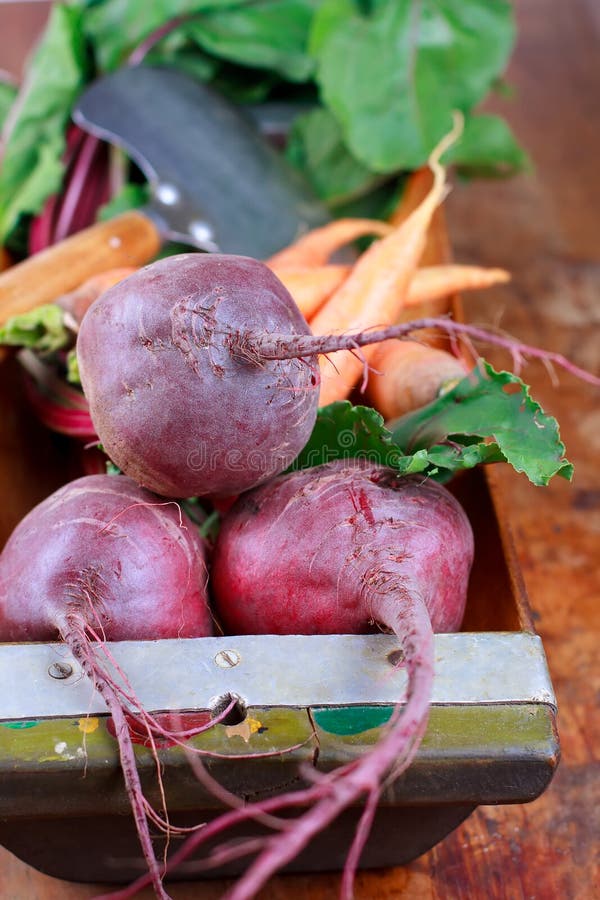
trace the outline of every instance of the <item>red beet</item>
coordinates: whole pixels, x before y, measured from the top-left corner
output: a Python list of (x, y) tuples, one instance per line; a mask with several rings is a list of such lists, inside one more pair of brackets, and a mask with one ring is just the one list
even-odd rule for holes
[(263, 264), (243, 256), (192, 254), (168, 257), (136, 272), (100, 296), (83, 318), (76, 346), (81, 379), (95, 428), (106, 451), (119, 468), (142, 485), (166, 496), (232, 496), (254, 487), (288, 468), (310, 437), (319, 402), (319, 355), (407, 336), (417, 329), (439, 327), (451, 334), (465, 334), (507, 347), (516, 359), (527, 354), (547, 358), (589, 380), (595, 380), (558, 355), (526, 347), (509, 338), (445, 319), (423, 319), (377, 331), (369, 330), (351, 334), (314, 336), (282, 282)]
[[(382, 626), (398, 634), (408, 675), (407, 702), (380, 743), (359, 760), (328, 775), (300, 794), (309, 808), (291, 826), (269, 838), (266, 846), (228, 896), (237, 900), (253, 897), (273, 872), (290, 860), (346, 807), (366, 793), (367, 805), (348, 859), (344, 880), (344, 893), (350, 897), (353, 874), (373, 816), (383, 779), (393, 770), (396, 775), (410, 763), (425, 728), (433, 677), (433, 631), (456, 631), (462, 619), (473, 552), (473, 536), (467, 517), (454, 497), (439, 484), (414, 477), (398, 477), (393, 471), (358, 460), (342, 461), (280, 477), (240, 498), (226, 517), (217, 542), (212, 571), (212, 583), (219, 616), (233, 633), (358, 633)], [(292, 793), (263, 808), (258, 803), (253, 809), (272, 812), (299, 803)], [(249, 809), (229, 814), (232, 823), (252, 814)], [(197, 844), (211, 833), (191, 840)]]
[(162, 500), (123, 476), (92, 475), (67, 484), (37, 506), (17, 526), (0, 556), (0, 641), (64, 641), (104, 699), (113, 718), (126, 785), (138, 831), (157, 896), (166, 897), (150, 839), (145, 802), (141, 789), (125, 714), (129, 710), (148, 734), (164, 732), (152, 716), (145, 712), (131, 691), (116, 681), (105, 661), (109, 652), (103, 641), (137, 640), (205, 636), (213, 633), (206, 597), (206, 573), (204, 546), (192, 522), (183, 514), (175, 502)]
[(279, 477), (240, 498), (224, 519), (214, 553), (211, 581), (219, 615), (229, 633), (294, 634), (359, 633), (373, 630), (373, 621), (396, 628), (381, 618), (378, 607), (393, 593), (407, 595), (425, 604), (434, 631), (454, 631), (461, 623), (473, 551), (471, 529), (464, 513), (452, 495), (436, 482), (418, 477), (400, 477), (391, 470), (357, 460), (340, 461)]
[(121, 469), (139, 483), (163, 495), (176, 497), (237, 494), (283, 471), (299, 453), (311, 434), (318, 406), (318, 365), (301, 360), (270, 360), (258, 366), (231, 352), (230, 338), (248, 330), (284, 333), (287, 337), (310, 334), (309, 328), (286, 289), (265, 265), (249, 258), (219, 255), (183, 254), (148, 265), (103, 294), (90, 308), (82, 322), (77, 344), (80, 375), (94, 425), (106, 452)]

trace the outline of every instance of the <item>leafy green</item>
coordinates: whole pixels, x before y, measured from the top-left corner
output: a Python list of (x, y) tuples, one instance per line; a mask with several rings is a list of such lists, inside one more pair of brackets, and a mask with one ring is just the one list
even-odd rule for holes
[(17, 93), (17, 87), (12, 82), (4, 80), (0, 80), (0, 128), (3, 127), (9, 112), (11, 108)]
[(291, 131), (286, 151), (289, 160), (304, 172), (319, 197), (330, 204), (337, 204), (348, 201), (373, 189), (380, 182), (380, 177), (354, 158), (343, 142), (340, 126), (329, 110), (322, 107), (316, 108), (297, 117)]
[(334, 403), (320, 410), (310, 440), (293, 465), (294, 469), (314, 466), (340, 458), (362, 458), (394, 468), (402, 474), (421, 472), (440, 481), (447, 481), (455, 472), (486, 463), (507, 462), (518, 472), (523, 472), (535, 485), (546, 485), (555, 474), (570, 480), (573, 468), (564, 457), (564, 446), (560, 440), (557, 423), (530, 397), (528, 388), (515, 374), (498, 372), (482, 360), (474, 371), (451, 390), (433, 403), (386, 426), (381, 416), (371, 408), (351, 405), (348, 401)]
[(0, 242), (4, 241), (23, 214), (38, 212), (48, 196), (59, 190), (63, 172), (62, 156), (65, 148), (65, 129), (73, 102), (86, 81), (87, 65), (82, 28), (82, 9), (58, 4), (53, 6), (45, 33), (32, 58), (6, 140), (2, 168), (0, 172)]
[(184, 26), (185, 33), (206, 51), (225, 59), (253, 67), (269, 69), (292, 81), (306, 81), (311, 75), (315, 64), (307, 51), (309, 32), (317, 0), (255, 0), (255, 2), (234, 8), (208, 11), (194, 18)]
[(76, 348), (72, 348), (67, 355), (67, 363), (66, 378), (69, 383), (81, 387), (81, 381)]
[(404, 455), (400, 449), (392, 443), (391, 435), (385, 426), (382, 416), (370, 407), (354, 406), (348, 401), (338, 401), (320, 409), (309, 441), (292, 465), (292, 469), (308, 468), (338, 459), (359, 457), (390, 466), (405, 474), (424, 471), (428, 464), (427, 451), (422, 451), (409, 455)]
[(158, 29), (175, 18), (205, 11), (241, 5), (241, 0), (150, 0), (87, 0), (87, 8), (83, 21), (86, 36), (95, 49), (96, 62), (100, 70), (107, 71), (114, 69), (125, 62), (128, 55), (141, 43)]
[[(498, 117), (469, 115), (486, 93), (498, 86), (515, 34), (509, 0), (418, 0), (152, 0), (74, 0), (54, 5), (13, 114), (0, 181), (0, 241), (20, 250), (26, 247), (28, 216), (39, 212), (47, 198), (61, 189), (66, 127), (74, 100), (92, 77), (125, 64), (131, 53), (148, 41), (147, 63), (171, 66), (213, 86), (237, 103), (298, 99), (315, 103), (315, 109), (296, 120), (287, 149), (292, 162), (305, 173), (319, 196), (343, 215), (348, 204), (361, 203), (381, 191), (386, 179), (421, 165), (450, 123), (453, 108), (468, 113), (463, 139), (447, 156), (469, 174), (510, 174), (527, 162), (506, 125)], [(11, 89), (0, 85), (0, 119), (10, 100)], [(117, 202), (136, 204), (136, 193), (128, 191)], [(382, 197), (375, 198), (373, 209), (381, 208)]]
[(417, 411), (407, 414), (390, 425), (392, 440), (406, 452), (414, 452), (424, 448), (429, 449), (446, 441), (458, 448), (467, 446), (472, 456), (475, 438), (486, 442), (485, 454), (493, 454), (495, 459), (509, 462), (517, 472), (523, 472), (535, 485), (546, 485), (555, 474), (570, 480), (574, 468), (564, 457), (565, 448), (560, 439), (558, 425), (554, 418), (545, 414), (539, 404), (531, 398), (528, 386), (517, 376), (509, 372), (497, 372), (484, 360), (478, 366), (445, 395)]
[(85, 21), (86, 33), (96, 48), (96, 56), (100, 69), (110, 70), (123, 63), (128, 55), (146, 38), (167, 23), (178, 17), (191, 17), (181, 23), (182, 34), (215, 56), (254, 67), (269, 68), (292, 80), (304, 80), (310, 76), (314, 64), (306, 50), (314, 9), (318, 4), (317, 0), (153, 0), (152, 4), (144, 0), (103, 0), (89, 3)]
[(148, 202), (149, 196), (149, 190), (147, 184), (130, 183), (126, 183), (116, 195), (98, 211), (98, 219), (101, 221), (106, 221), (127, 210), (141, 207)]
[(0, 345), (18, 346), (28, 348), (41, 353), (50, 353), (62, 348), (72, 342), (73, 336), (64, 323), (64, 311), (58, 306), (54, 304), (48, 304), (36, 308), (24, 314), (10, 318), (0, 330)]
[(326, 0), (320, 6), (313, 24), (310, 48), (317, 62), (317, 78), (323, 99), (340, 124), (346, 143), (355, 157), (377, 173), (422, 166), (435, 145), (450, 128), (452, 111), (458, 109), (467, 113), (482, 99), (506, 64), (514, 39), (514, 26), (510, 4), (504, 0), (462, 0), (461, 4), (452, 0), (372, 0), (367, 13), (353, 0)]
[(210, 57), (195, 46), (189, 44), (185, 36), (180, 30), (167, 39), (159, 43), (156, 48), (150, 50), (145, 58), (145, 64), (168, 66), (181, 71), (200, 82), (204, 83), (209, 82), (216, 78), (223, 66), (222, 62)]

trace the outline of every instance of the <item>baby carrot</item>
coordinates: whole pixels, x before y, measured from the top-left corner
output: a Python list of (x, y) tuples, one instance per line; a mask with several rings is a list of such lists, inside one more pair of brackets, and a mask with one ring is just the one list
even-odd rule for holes
[[(348, 277), (310, 322), (313, 333), (321, 335), (337, 331), (359, 331), (375, 326), (380, 327), (397, 322), (408, 292), (409, 286), (425, 246), (427, 230), (433, 214), (446, 193), (446, 172), (438, 160), (460, 132), (463, 123), (457, 118), (451, 132), (445, 137), (431, 154), (429, 165), (433, 173), (433, 185), (423, 201), (405, 221), (388, 235), (370, 246), (357, 261)], [(364, 370), (364, 361), (369, 359), (370, 350), (366, 348), (361, 352), (362, 359), (347, 351), (335, 353), (321, 362), (321, 405), (345, 398)]]
[[(508, 281), (510, 277), (508, 272), (501, 269), (462, 265), (441, 265), (424, 267), (417, 269), (410, 283), (403, 307), (409, 309), (468, 290), (478, 290)], [(352, 269), (350, 265), (328, 264), (323, 266), (278, 267), (272, 264), (270, 267), (289, 291), (301, 311), (309, 323), (321, 307), (349, 275)]]
[(332, 264), (313, 266), (277, 266), (269, 263), (269, 266), (289, 291), (305, 318), (309, 320), (347, 277), (351, 270), (351, 265), (336, 265)]
[(454, 383), (464, 377), (468, 369), (466, 363), (447, 351), (413, 341), (392, 341), (377, 345), (377, 354), (370, 361), (371, 369), (365, 391), (365, 400), (382, 414), (385, 419), (393, 419), (435, 400), (445, 387)]
[(326, 264), (335, 252), (358, 238), (370, 235), (381, 236), (389, 234), (392, 230), (392, 226), (388, 223), (380, 220), (348, 218), (342, 218), (310, 231), (295, 242), (272, 256), (266, 263), (270, 266), (279, 269), (285, 266), (318, 266)]

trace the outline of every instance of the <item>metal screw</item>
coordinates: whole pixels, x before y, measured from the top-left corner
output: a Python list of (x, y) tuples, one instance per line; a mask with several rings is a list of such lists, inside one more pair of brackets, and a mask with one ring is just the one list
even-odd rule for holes
[(177, 187), (169, 183), (163, 182), (158, 185), (156, 189), (155, 195), (160, 202), (168, 206), (172, 206), (176, 204), (180, 201), (180, 193)]
[(404, 659), (404, 655), (402, 650), (399, 649), (392, 651), (388, 654), (387, 659), (388, 662), (391, 666), (396, 667), (400, 666)]
[(73, 674), (73, 668), (69, 663), (59, 662), (53, 662), (48, 669), (48, 674), (55, 679), (65, 679), (69, 677)]
[(241, 654), (236, 650), (229, 649), (220, 651), (214, 656), (214, 661), (220, 668), (231, 668), (237, 666), (241, 660)]
[(208, 223), (201, 221), (192, 221), (188, 227), (188, 231), (195, 241), (203, 247), (212, 252), (218, 251), (218, 247), (214, 240), (214, 232)]

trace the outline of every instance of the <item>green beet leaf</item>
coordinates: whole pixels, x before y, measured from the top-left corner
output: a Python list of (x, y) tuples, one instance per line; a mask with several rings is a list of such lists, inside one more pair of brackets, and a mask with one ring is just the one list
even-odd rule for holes
[(318, 107), (297, 117), (293, 125), (286, 150), (288, 158), (293, 164), (303, 171), (319, 197), (331, 205), (349, 201), (370, 191), (378, 184), (380, 178), (369, 170), (366, 166), (354, 158), (343, 142), (340, 126), (329, 110), (322, 107)]
[(127, 56), (150, 35), (173, 19), (206, 11), (240, 5), (240, 0), (150, 0), (87, 0), (87, 8), (83, 22), (86, 36), (94, 47), (97, 66), (104, 71), (110, 71), (125, 63)]
[(359, 4), (351, 0), (324, 0), (313, 22), (310, 48), (317, 62), (317, 77), (323, 100), (338, 120), (349, 148), (355, 157), (377, 173), (422, 166), (437, 142), (451, 127), (452, 111), (458, 109), (467, 113), (483, 98), (506, 65), (514, 41), (514, 26), (511, 5), (505, 0), (424, 0), (418, 4), (410, 0), (373, 0), (368, 4)]
[(565, 448), (560, 439), (558, 424), (553, 417), (546, 415), (538, 403), (531, 398), (528, 386), (517, 376), (509, 372), (497, 372), (486, 362), (481, 359), (475, 369), (446, 394), (421, 409), (404, 416), (389, 425), (393, 443), (409, 454), (425, 448), (429, 449), (445, 443), (452, 448), (469, 448), (459, 454), (472, 461), (476, 451), (486, 457), (483, 461), (504, 459), (518, 472), (523, 472), (535, 485), (546, 485), (555, 474), (571, 480), (573, 468), (564, 457)]
[(86, 80), (87, 65), (81, 22), (82, 10), (75, 7), (59, 5), (53, 6), (47, 27), (29, 65), (26, 78), (18, 98), (18, 108), (6, 138), (0, 178), (0, 243), (4, 242), (17, 223), (21, 215), (39, 212), (45, 200), (60, 188), (63, 171), (62, 155), (65, 147), (64, 133), (73, 103)]
[(306, 468), (342, 458), (362, 458), (394, 468), (401, 474), (421, 472), (442, 482), (448, 481), (454, 473), (482, 464), (505, 462), (524, 474), (536, 485), (546, 485), (555, 474), (570, 480), (573, 468), (564, 457), (564, 446), (560, 440), (557, 423), (530, 396), (528, 387), (516, 376), (507, 372), (496, 372), (487, 362), (481, 361), (474, 371), (436, 401), (387, 425), (379, 413), (369, 407), (355, 406), (345, 400), (320, 409), (311, 438), (291, 468)]
[(317, 0), (258, 0), (233, 8), (220, 9), (216, 8), (197, 16), (184, 26), (186, 35), (206, 51), (220, 57), (246, 66), (269, 69), (287, 79), (300, 82), (306, 81), (312, 74), (314, 63), (307, 50), (310, 26)]
[(459, 141), (444, 154), (445, 164), (455, 163), (464, 174), (492, 177), (506, 177), (531, 166), (528, 156), (518, 144), (507, 123), (502, 119), (493, 115), (477, 115), (466, 119), (464, 131)]
[(10, 318), (0, 330), (0, 345), (23, 347), (42, 353), (51, 353), (64, 347), (72, 341), (73, 335), (64, 325), (64, 311), (58, 306), (54, 304), (46, 304), (38, 307), (24, 314)]
[(428, 458), (427, 451), (420, 451), (406, 456), (399, 447), (395, 446), (380, 414), (372, 408), (352, 405), (349, 401), (339, 401), (319, 409), (316, 423), (309, 441), (293, 464), (292, 469), (300, 469), (316, 466), (336, 459), (361, 457), (375, 463), (379, 463), (392, 467), (405, 474), (412, 472), (423, 472), (428, 466)]
[(17, 94), (17, 89), (16, 85), (9, 81), (5, 80), (0, 80), (0, 128), (3, 127), (14, 100)]
[(97, 217), (99, 221), (107, 221), (118, 215), (131, 209), (139, 208), (149, 201), (149, 190), (147, 184), (130, 183), (126, 183), (121, 189), (110, 201), (100, 208)]

